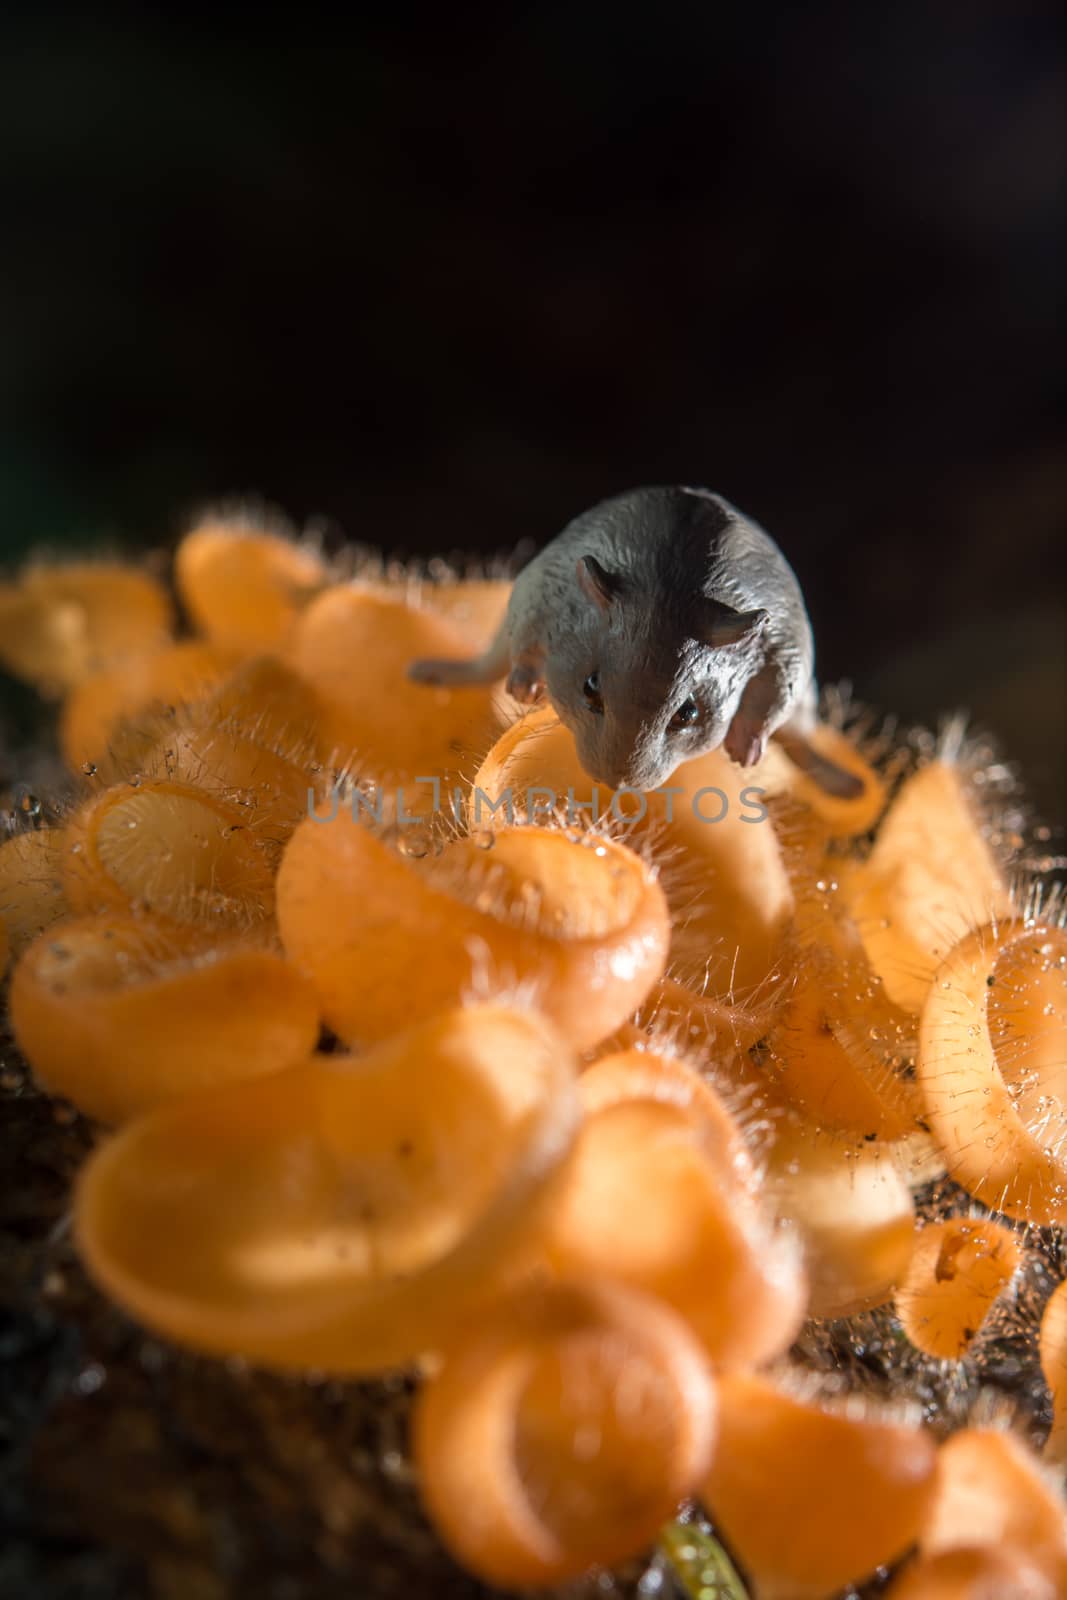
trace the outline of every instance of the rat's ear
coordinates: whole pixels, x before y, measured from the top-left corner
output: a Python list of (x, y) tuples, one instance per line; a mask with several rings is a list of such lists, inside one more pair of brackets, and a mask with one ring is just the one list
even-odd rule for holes
[(739, 612), (719, 606), (709, 613), (703, 636), (704, 642), (715, 649), (744, 642), (762, 632), (770, 620), (769, 613), (762, 608), (746, 612)]
[(578, 559), (576, 570), (577, 580), (582, 591), (601, 611), (606, 611), (623, 590), (623, 581), (620, 577), (609, 572), (591, 555), (587, 554)]

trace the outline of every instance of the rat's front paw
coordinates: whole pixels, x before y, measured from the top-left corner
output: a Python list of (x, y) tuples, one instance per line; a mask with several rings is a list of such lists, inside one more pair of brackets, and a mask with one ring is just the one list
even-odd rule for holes
[(723, 746), (732, 760), (744, 768), (756, 765), (764, 756), (766, 745), (766, 735), (754, 732), (750, 726), (741, 725), (735, 720), (728, 731)]
[(522, 705), (533, 705), (543, 698), (545, 690), (545, 682), (537, 668), (521, 663), (514, 666), (509, 673), (506, 684), (507, 692)]

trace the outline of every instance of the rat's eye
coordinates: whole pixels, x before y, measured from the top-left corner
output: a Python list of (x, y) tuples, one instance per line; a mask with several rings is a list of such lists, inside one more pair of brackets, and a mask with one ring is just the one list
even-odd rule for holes
[(590, 709), (594, 714), (602, 715), (604, 707), (600, 687), (599, 672), (593, 672), (588, 676), (583, 685), (583, 693)]
[(679, 706), (672, 718), (669, 725), (672, 730), (685, 728), (693, 725), (699, 721), (701, 713), (700, 708), (696, 700), (690, 697)]

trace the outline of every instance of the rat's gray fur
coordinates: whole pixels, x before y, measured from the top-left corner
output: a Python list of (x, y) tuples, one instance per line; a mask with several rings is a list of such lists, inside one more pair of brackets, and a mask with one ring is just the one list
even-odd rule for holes
[[(518, 574), (501, 629), (484, 655), (472, 661), (419, 661), (410, 670), (419, 681), (451, 684), (492, 682), (509, 672), (508, 690), (527, 704), (545, 693), (574, 736), (583, 767), (593, 779), (616, 788), (651, 789), (665, 783), (679, 764), (720, 746), (745, 767), (759, 759), (770, 736), (780, 731), (791, 755), (838, 790), (847, 775), (819, 760), (803, 741), (815, 717), (814, 642), (798, 580), (772, 537), (722, 498), (704, 489), (676, 486), (637, 489), (600, 503), (573, 520)], [(678, 708), (692, 698), (700, 718), (690, 726), (669, 725)], [(600, 713), (583, 687), (592, 675), (599, 684)]]

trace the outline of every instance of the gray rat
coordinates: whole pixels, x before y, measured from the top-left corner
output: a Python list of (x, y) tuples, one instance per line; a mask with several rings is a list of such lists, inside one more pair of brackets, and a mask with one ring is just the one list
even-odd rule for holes
[(575, 739), (582, 766), (593, 779), (615, 788), (651, 790), (665, 783), (680, 764), (721, 746), (743, 768), (756, 763), (775, 734), (792, 759), (832, 793), (845, 797), (860, 792), (859, 781), (812, 750), (805, 737), (815, 722), (814, 643), (803, 597), (794, 573), (772, 537), (728, 502), (704, 488), (673, 486), (639, 488), (600, 503), (572, 520), (516, 577), (501, 629), (483, 655), (470, 661), (422, 660), (412, 663), (410, 677), (426, 683), (456, 685), (494, 682), (506, 673), (508, 693), (527, 705), (546, 695)]

